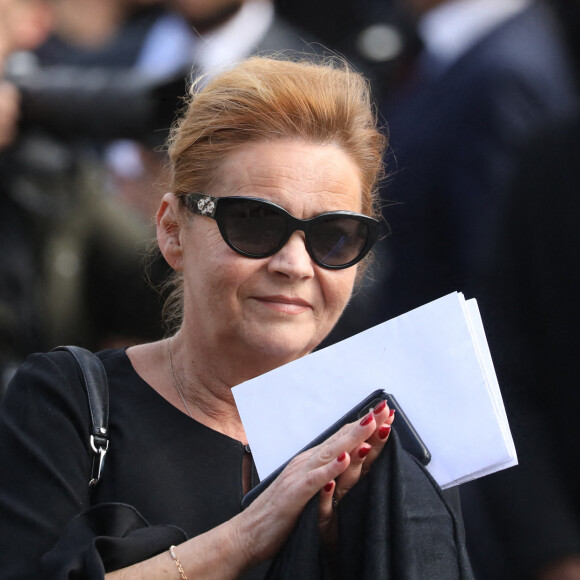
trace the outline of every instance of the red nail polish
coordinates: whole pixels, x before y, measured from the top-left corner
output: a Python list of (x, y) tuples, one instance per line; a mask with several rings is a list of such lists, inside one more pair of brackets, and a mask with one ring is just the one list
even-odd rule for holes
[(378, 435), (380, 439), (386, 439), (391, 431), (391, 427), (388, 425), (383, 425), (379, 428)]
[(373, 418), (373, 415), (370, 413), (364, 417), (360, 423), (360, 426), (365, 426), (372, 422)]
[(346, 458), (346, 452), (343, 451), (337, 458), (337, 462), (343, 462)]
[(371, 449), (370, 445), (369, 447), (361, 447), (363, 448), (359, 449), (358, 454), (359, 458), (363, 459), (367, 456)]
[(390, 409), (389, 416), (389, 418), (393, 416), (395, 412), (395, 409)]
[(383, 411), (386, 406), (387, 405), (386, 400), (382, 400), (374, 409), (373, 412), (374, 414), (378, 414)]
[(324, 491), (328, 493), (332, 490), (334, 486), (334, 482), (333, 481), (328, 483), (324, 486)]

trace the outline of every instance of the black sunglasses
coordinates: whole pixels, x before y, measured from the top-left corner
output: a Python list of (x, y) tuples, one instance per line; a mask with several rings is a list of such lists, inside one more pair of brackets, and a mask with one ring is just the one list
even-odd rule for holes
[(191, 212), (215, 219), (223, 239), (237, 253), (250, 258), (265, 258), (278, 252), (286, 243), (295, 230), (304, 231), (306, 249), (314, 262), (320, 266), (329, 269), (343, 269), (354, 265), (366, 256), (378, 238), (378, 220), (365, 215), (346, 211), (335, 211), (321, 214), (310, 219), (298, 219), (276, 204), (259, 198), (239, 196), (223, 197), (215, 197), (199, 193), (188, 193), (179, 198)]

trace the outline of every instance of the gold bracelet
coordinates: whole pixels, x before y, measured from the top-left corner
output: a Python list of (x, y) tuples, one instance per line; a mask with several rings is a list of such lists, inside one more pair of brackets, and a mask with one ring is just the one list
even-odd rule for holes
[(175, 547), (173, 544), (169, 549), (170, 554), (175, 563), (176, 566), (181, 576), (182, 580), (187, 580), (187, 577), (180, 561), (175, 552)]

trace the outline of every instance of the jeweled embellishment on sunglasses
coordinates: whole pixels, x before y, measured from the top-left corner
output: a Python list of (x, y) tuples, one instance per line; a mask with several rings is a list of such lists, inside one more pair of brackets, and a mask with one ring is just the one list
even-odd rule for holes
[(210, 197), (206, 197), (199, 200), (197, 204), (197, 208), (203, 216), (210, 214), (212, 216), (215, 209), (215, 204)]

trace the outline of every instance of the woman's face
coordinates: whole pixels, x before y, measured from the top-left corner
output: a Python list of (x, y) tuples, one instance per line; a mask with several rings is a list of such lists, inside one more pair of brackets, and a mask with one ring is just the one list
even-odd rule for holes
[[(184, 323), (227, 356), (258, 357), (278, 366), (309, 353), (332, 329), (349, 300), (356, 274), (356, 267), (333, 271), (317, 266), (307, 253), (302, 232), (295, 231), (284, 247), (275, 255), (260, 259), (247, 258), (236, 253), (226, 245), (214, 220), (198, 215), (189, 217), (189, 225), (180, 232), (183, 250), (184, 294)], [(332, 145), (315, 145), (296, 140), (250, 143), (227, 157), (215, 180), (205, 193), (216, 196), (251, 196), (273, 201), (298, 218), (308, 218), (333, 210), (361, 211), (361, 186), (357, 167), (342, 150)]]

